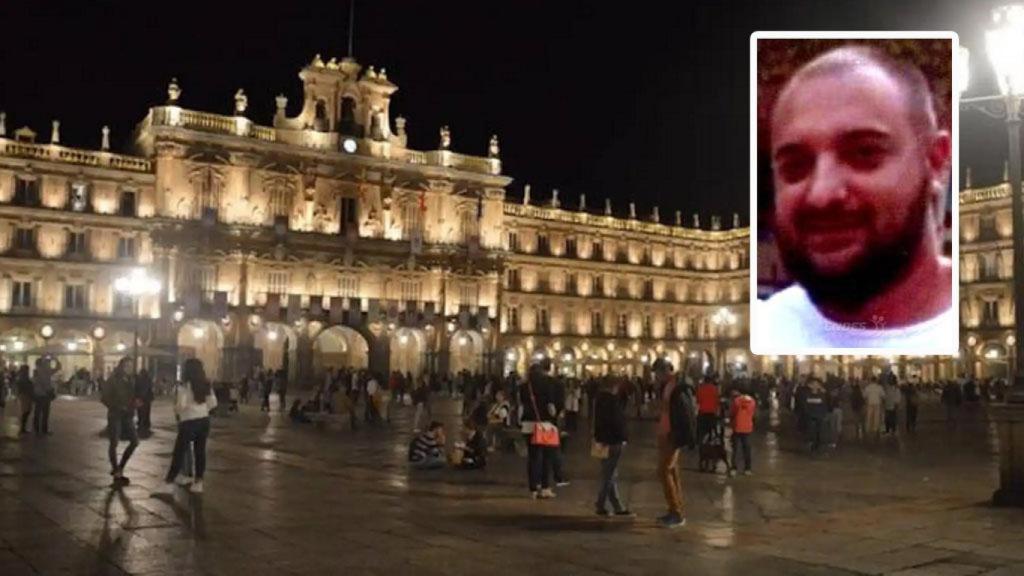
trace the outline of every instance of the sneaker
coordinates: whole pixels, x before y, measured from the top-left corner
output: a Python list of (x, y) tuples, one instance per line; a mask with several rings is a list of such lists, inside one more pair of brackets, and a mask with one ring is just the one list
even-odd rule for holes
[(563, 480), (564, 481), (560, 481), (556, 482), (556, 487), (563, 488), (561, 487), (566, 487), (570, 486), (571, 483), (569, 481)]
[(670, 513), (658, 518), (658, 523), (667, 528), (675, 528), (684, 526), (686, 522), (685, 518), (673, 513)]
[(191, 484), (190, 491), (197, 494), (203, 492), (203, 480), (196, 480)]
[(743, 472), (743, 474), (746, 476), (750, 476), (752, 475), (752, 471), (748, 469)]
[(543, 488), (539, 493), (538, 498), (543, 499), (552, 499), (556, 497), (554, 491), (549, 488)]
[(172, 481), (179, 486), (187, 486), (192, 484), (192, 478), (188, 476), (182, 474), (178, 474), (176, 478)]

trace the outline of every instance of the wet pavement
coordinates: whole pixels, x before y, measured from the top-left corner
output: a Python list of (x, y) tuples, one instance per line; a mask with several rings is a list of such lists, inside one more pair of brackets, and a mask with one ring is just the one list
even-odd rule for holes
[[(514, 454), (495, 454), (486, 471), (410, 472), (405, 464), (412, 409), (399, 409), (392, 426), (349, 431), (347, 422), (322, 428), (292, 425), (278, 414), (268, 416), (247, 405), (241, 413), (214, 419), (205, 494), (154, 495), (169, 464), (174, 422), (167, 402), (154, 406), (154, 436), (144, 440), (126, 470), (133, 483), (119, 492), (110, 488), (102, 405), (92, 400), (60, 399), (53, 405), (52, 437), (16, 439), (15, 405), (8, 404), (0, 446), (0, 576), (31, 574), (420, 574), (557, 575), (578, 574), (1024, 574), (1024, 510), (992, 508), (987, 502), (996, 484), (996, 436), (981, 407), (964, 415), (954, 431), (935, 407), (924, 406), (917, 435), (866, 443), (847, 440), (834, 451), (811, 457), (792, 433), (790, 423), (762, 419), (753, 444), (755, 476), (698, 473), (695, 455), (687, 454), (682, 468), (689, 524), (676, 530), (660, 529), (652, 519), (664, 512), (661, 488), (656, 479), (652, 421), (630, 421), (631, 442), (623, 456), (620, 487), (637, 519), (601, 519), (592, 514), (598, 468), (585, 441), (586, 419), (567, 449), (566, 468), (572, 484), (549, 501), (532, 501), (525, 488), (525, 459)], [(454, 402), (438, 400), (434, 415), (448, 423), (450, 437), (458, 419)]]

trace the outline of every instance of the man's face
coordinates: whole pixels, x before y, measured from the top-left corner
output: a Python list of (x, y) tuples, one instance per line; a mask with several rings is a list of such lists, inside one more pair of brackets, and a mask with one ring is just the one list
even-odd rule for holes
[(921, 247), (925, 236), (932, 176), (929, 160), (930, 142), (919, 142), (919, 133), (910, 122), (905, 98), (898, 83), (875, 66), (860, 66), (853, 69), (802, 79), (785, 91), (773, 115), (772, 152), (775, 189), (775, 227), (780, 254), (789, 272), (814, 295), (855, 301), (873, 295), (901, 273)]

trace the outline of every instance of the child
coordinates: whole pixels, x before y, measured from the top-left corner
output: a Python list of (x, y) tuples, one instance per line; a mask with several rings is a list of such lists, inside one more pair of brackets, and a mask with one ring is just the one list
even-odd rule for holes
[(466, 470), (477, 469), (482, 469), (486, 467), (486, 461), (487, 447), (482, 435), (478, 429), (477, 424), (470, 420), (465, 423), (466, 435), (466, 439), (465, 444), (456, 444), (456, 451), (461, 451), (461, 458), (454, 456), (453, 461), (455, 467)]
[(430, 423), (427, 431), (415, 436), (409, 447), (408, 459), (413, 468), (420, 469), (436, 469), (445, 467), (445, 459), (442, 451), (445, 444), (445, 437), (443, 425), (439, 422), (435, 421)]

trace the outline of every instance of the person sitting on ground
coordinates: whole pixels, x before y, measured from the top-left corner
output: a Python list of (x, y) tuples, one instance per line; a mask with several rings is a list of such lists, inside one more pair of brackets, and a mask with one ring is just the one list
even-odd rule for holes
[(300, 399), (295, 399), (289, 411), (289, 418), (294, 423), (311, 423), (311, 419), (306, 415), (305, 410), (302, 406), (302, 403)]
[(465, 424), (466, 439), (464, 443), (458, 443), (456, 446), (456, 451), (461, 451), (461, 457), (452, 458), (456, 468), (467, 470), (476, 469), (482, 469), (486, 467), (486, 461), (487, 447), (482, 434), (480, 432), (475, 422), (468, 420)]
[(487, 450), (491, 452), (495, 451), (499, 442), (504, 442), (506, 438), (505, 430), (510, 427), (511, 405), (506, 398), (504, 391), (498, 390), (495, 395), (495, 402), (488, 412), (485, 433), (487, 440)]
[(409, 447), (408, 459), (413, 468), (420, 469), (435, 469), (442, 468), (446, 465), (443, 449), (445, 442), (444, 428), (442, 423), (433, 420), (426, 431), (415, 436)]

